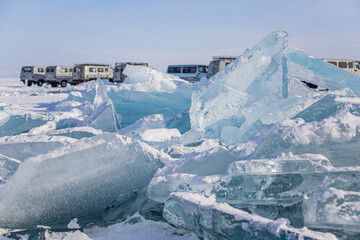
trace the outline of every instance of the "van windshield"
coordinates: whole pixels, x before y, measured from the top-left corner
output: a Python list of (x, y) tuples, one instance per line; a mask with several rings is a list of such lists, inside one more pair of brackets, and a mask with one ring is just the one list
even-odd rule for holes
[(355, 62), (355, 67), (358, 69), (360, 69), (360, 61), (356, 61), (358, 62)]
[(202, 73), (207, 73), (208, 72), (208, 68), (206, 67), (199, 67), (199, 72)]
[(23, 72), (32, 72), (32, 68), (23, 68)]

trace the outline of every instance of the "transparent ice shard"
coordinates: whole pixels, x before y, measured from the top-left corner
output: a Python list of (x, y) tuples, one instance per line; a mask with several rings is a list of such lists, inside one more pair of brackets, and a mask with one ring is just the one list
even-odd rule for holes
[(4, 124), (0, 125), (0, 137), (5, 136), (9, 136), (27, 132), (31, 130), (33, 128), (38, 127), (44, 124), (49, 121), (51, 121), (54, 119), (54, 115), (50, 112), (38, 113), (35, 112), (31, 113), (30, 112), (22, 115), (11, 115), (10, 117)]
[(25, 228), (37, 225), (67, 224), (71, 220), (75, 218), (84, 218), (101, 215), (104, 209), (112, 203), (120, 195), (131, 191), (144, 189), (148, 184), (158, 168), (163, 166), (161, 159), (164, 154), (142, 142), (117, 134), (105, 133), (89, 138), (83, 138), (70, 145), (58, 148), (53, 151), (32, 158), (21, 164), (9, 181), (0, 188), (0, 227)]
[(182, 193), (172, 193), (165, 204), (163, 216), (168, 222), (178, 227), (194, 232), (200, 237), (208, 239), (325, 239), (337, 239), (334, 235), (328, 233), (324, 233), (312, 231), (305, 228), (299, 229), (289, 226), (289, 223), (285, 219), (271, 220), (258, 216), (250, 214), (244, 211), (232, 207), (224, 203), (217, 203), (213, 197), (208, 198), (198, 194)]
[(120, 128), (120, 120), (116, 113), (114, 105), (110, 98), (108, 96), (106, 90), (102, 81), (99, 78), (96, 82), (96, 94), (93, 102), (94, 108), (94, 112), (89, 116), (85, 120), (84, 124), (88, 126), (110, 132), (115, 131)]
[(359, 226), (360, 226), (360, 192), (354, 192), (344, 191), (333, 188), (330, 188), (326, 190), (304, 197), (303, 206), (303, 212), (305, 225), (312, 228), (333, 229), (347, 230), (351, 232), (360, 232)]
[(356, 95), (360, 97), (360, 77), (354, 74), (350, 73), (319, 58), (314, 57), (300, 50), (294, 49), (288, 49), (288, 61), (287, 61), (290, 70), (293, 74), (292, 75), (299, 79), (299, 80), (314, 84), (330, 90), (338, 90), (342, 89), (347, 88), (351, 89)]

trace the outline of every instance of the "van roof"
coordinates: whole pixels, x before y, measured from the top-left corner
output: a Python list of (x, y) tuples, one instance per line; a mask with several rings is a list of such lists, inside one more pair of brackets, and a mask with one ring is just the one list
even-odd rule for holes
[(115, 67), (116, 66), (124, 64), (129, 64), (132, 65), (130, 64), (144, 65), (148, 65), (148, 63), (142, 62), (119, 62), (115, 63)]
[(213, 60), (221, 60), (223, 59), (228, 60), (226, 59), (233, 60), (234, 60), (238, 57), (234, 56), (213, 56), (213, 58), (212, 56)]
[(323, 60), (328, 61), (360, 61), (360, 60), (348, 59), (336, 59), (322, 58)]
[(71, 68), (74, 66), (65, 66), (57, 65), (55, 66), (48, 66), (45, 68), (51, 68), (56, 67), (54, 68), (59, 67), (64, 67)]
[(180, 65), (168, 65), (168, 67), (181, 67), (179, 66), (186, 67), (192, 67), (196, 66), (203, 67), (208, 67), (208, 65), (193, 64), (184, 64)]
[(103, 66), (111, 66), (111, 64), (107, 64), (95, 63), (84, 63), (80, 64), (75, 64), (75, 66), (84, 66), (88, 65)]
[(45, 66), (24, 66), (21, 68), (31, 68), (38, 67), (45, 68)]

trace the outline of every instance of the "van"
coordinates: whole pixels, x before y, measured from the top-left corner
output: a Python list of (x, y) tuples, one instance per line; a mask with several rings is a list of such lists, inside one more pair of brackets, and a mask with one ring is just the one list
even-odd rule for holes
[(188, 81), (193, 82), (199, 81), (202, 77), (206, 77), (206, 76), (208, 72), (208, 66), (204, 65), (169, 65), (167, 69), (167, 73), (178, 76), (179, 77)]
[(127, 65), (138, 66), (144, 66), (149, 67), (148, 63), (144, 63), (128, 62), (117, 62), (119, 63), (115, 63), (114, 72), (113, 82), (116, 83), (123, 82), (127, 76), (124, 74), (123, 73), (124, 70)]
[(360, 76), (360, 62), (359, 60), (341, 59), (322, 59), (342, 69), (352, 73), (358, 76)]
[(28, 86), (30, 86), (33, 84), (37, 84), (38, 86), (42, 86), (45, 81), (45, 67), (41, 66), (23, 66), (21, 69), (20, 77), (20, 81), (21, 81)]
[(73, 67), (67, 66), (50, 66), (46, 67), (45, 81), (46, 83), (51, 84), (52, 87), (56, 87), (59, 85), (62, 87), (66, 87), (68, 83), (70, 83), (72, 79), (72, 77)]
[(107, 64), (100, 64), (86, 63), (84, 64), (75, 64), (75, 66), (73, 70), (73, 75), (72, 79), (70, 83), (75, 85), (79, 83), (99, 79), (97, 78), (104, 79), (109, 79), (111, 82), (113, 79), (113, 69), (111, 65)]
[(208, 80), (210, 78), (218, 72), (223, 69), (229, 64), (237, 58), (234, 56), (213, 56), (213, 60), (209, 63), (209, 67), (207, 76)]

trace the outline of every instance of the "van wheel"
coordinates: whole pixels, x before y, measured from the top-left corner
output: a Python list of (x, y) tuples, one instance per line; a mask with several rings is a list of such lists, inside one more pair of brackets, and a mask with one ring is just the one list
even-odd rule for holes
[(66, 87), (67, 86), (67, 82), (65, 81), (63, 81), (60, 83), (61, 87)]
[(37, 84), (40, 88), (43, 84), (45, 82), (43, 80), (39, 80)]
[(28, 81), (27, 84), (27, 86), (31, 86), (32, 84), (32, 82)]

